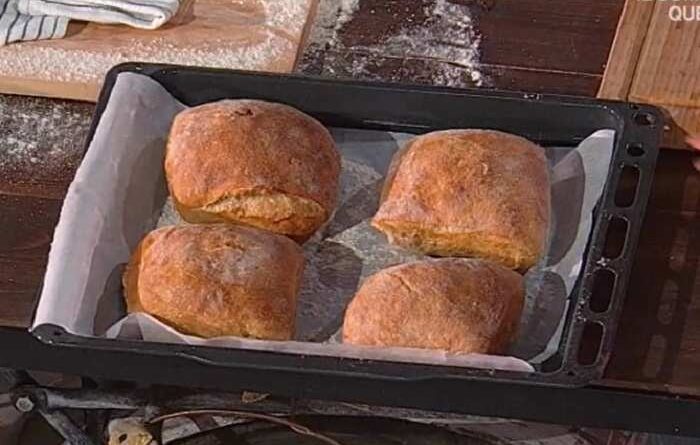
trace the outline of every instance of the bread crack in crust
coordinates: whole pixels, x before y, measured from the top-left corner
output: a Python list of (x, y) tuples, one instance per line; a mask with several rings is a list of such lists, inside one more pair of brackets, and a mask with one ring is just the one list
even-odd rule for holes
[(386, 234), (390, 242), (431, 255), (447, 257), (477, 257), (495, 261), (509, 268), (524, 271), (533, 266), (544, 253), (550, 217), (550, 188), (547, 162), (542, 148), (521, 137), (495, 131), (479, 130), (450, 130), (431, 133), (416, 138), (405, 148), (395, 155), (384, 186), (380, 207), (372, 222), (373, 226)]
[(300, 241), (308, 239), (332, 214), (336, 204), (340, 169), (340, 156), (331, 135), (324, 126), (311, 117), (289, 106), (256, 100), (225, 100), (188, 109), (176, 116), (170, 134), (166, 152), (165, 170), (169, 188), (178, 211), (186, 221), (193, 223), (215, 223), (224, 222), (244, 224), (288, 236)]

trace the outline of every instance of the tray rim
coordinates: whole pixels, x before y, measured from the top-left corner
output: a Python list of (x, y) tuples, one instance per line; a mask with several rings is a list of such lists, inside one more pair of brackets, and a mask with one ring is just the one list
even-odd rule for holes
[[(331, 79), (313, 76), (253, 72), (247, 71), (129, 62), (114, 67), (107, 74), (86, 140), (84, 151), (87, 151), (117, 76), (125, 72), (134, 72), (152, 77), (159, 73), (186, 71), (192, 73), (253, 76), (279, 80), (290, 80), (375, 89), (389, 89), (403, 93), (422, 92), (445, 94), (451, 96), (526, 101), (535, 103), (594, 107), (611, 114), (618, 124), (610, 174), (599, 203), (604, 208), (596, 215), (589, 242), (589, 248), (612, 217), (622, 217), (629, 222), (626, 252), (620, 259), (606, 264), (618, 274), (618, 284), (611, 300), (616, 303), (604, 317), (570, 305), (570, 309), (577, 313), (566, 316), (570, 318), (580, 314), (596, 323), (619, 319), (629, 274), (624, 260), (633, 259), (652, 181), (662, 129), (663, 115), (657, 107), (616, 101), (558, 95), (418, 85)], [(228, 368), (263, 369), (318, 376), (322, 375), (395, 380), (414, 382), (425, 380), (480, 380), (571, 387), (582, 386), (601, 377), (610, 355), (616, 323), (610, 332), (605, 329), (598, 359), (594, 365), (574, 373), (566, 366), (572, 358), (572, 351), (565, 350), (562, 367), (551, 373), (529, 373), (384, 361), (322, 356), (306, 356), (290, 353), (111, 339), (74, 335), (55, 325), (45, 324), (31, 328), (32, 334), (41, 341), (54, 346), (183, 357), (205, 365)], [(652, 177), (638, 183), (637, 196), (644, 195), (644, 199), (627, 209), (617, 208), (611, 200), (616, 190), (615, 162), (622, 166), (634, 166)], [(625, 153), (620, 153), (631, 137), (627, 132), (644, 141), (646, 153), (644, 157), (632, 159)], [(641, 113), (652, 117), (655, 123), (641, 130), (626, 124)], [(584, 275), (591, 275), (592, 258), (601, 252), (587, 251), (579, 286)], [(569, 328), (564, 334), (559, 350), (570, 345), (572, 340), (580, 340), (580, 332), (570, 332)], [(250, 360), (225, 363), (210, 356), (218, 354)], [(280, 356), (287, 363), (259, 364), (254, 360)], [(209, 358), (197, 353), (202, 351), (211, 353)], [(388, 368), (400, 371), (397, 375)]]

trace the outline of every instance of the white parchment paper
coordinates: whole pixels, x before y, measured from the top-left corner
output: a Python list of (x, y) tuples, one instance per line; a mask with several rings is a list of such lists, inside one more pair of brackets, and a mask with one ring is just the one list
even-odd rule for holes
[(140, 239), (157, 225), (182, 224), (169, 203), (162, 165), (166, 139), (173, 117), (185, 107), (154, 81), (140, 74), (124, 73), (118, 78), (87, 153), (68, 192), (54, 236), (41, 297), (33, 326), (52, 323), (80, 336), (101, 336), (318, 355), (526, 371), (553, 354), (559, 344), (569, 297), (581, 270), (583, 255), (592, 227), (592, 211), (601, 194), (610, 164), (615, 135), (612, 130), (600, 130), (575, 147), (546, 147), (552, 175), (552, 221), (547, 255), (526, 276), (527, 296), (518, 339), (507, 357), (447, 354), (440, 351), (399, 348), (372, 348), (338, 344), (337, 340), (345, 307), (364, 278), (383, 268), (422, 257), (391, 245), (367, 223), (377, 208), (379, 192), (392, 156), (413, 135), (366, 130), (338, 128), (330, 129), (342, 155), (341, 194), (337, 211), (329, 223), (304, 245), (306, 265), (297, 318), (297, 338), (289, 343), (228, 337), (207, 340), (183, 335), (146, 314), (126, 314), (121, 285), (122, 270)]

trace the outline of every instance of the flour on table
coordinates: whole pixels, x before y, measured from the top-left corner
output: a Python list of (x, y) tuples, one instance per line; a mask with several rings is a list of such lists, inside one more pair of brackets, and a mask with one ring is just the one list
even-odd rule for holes
[(268, 26), (286, 31), (291, 27), (296, 27), (300, 24), (304, 23), (308, 15), (309, 5), (310, 0), (262, 0), (262, 5), (264, 9), (266, 18), (266, 26)]
[(52, 181), (63, 179), (68, 180), (72, 173), (66, 173), (66, 170), (72, 171), (80, 161), (85, 137), (89, 127), (93, 107), (89, 104), (64, 101), (48, 101), (44, 99), (18, 96), (0, 96), (0, 174), (4, 178), (18, 178), (25, 182), (46, 179)]
[(340, 0), (340, 9), (338, 14), (337, 21), (334, 28), (336, 31), (340, 30), (343, 26), (353, 18), (354, 14), (359, 8), (359, 0)]
[(134, 61), (232, 69), (277, 71), (290, 68), (279, 63), (288, 64), (290, 54), (296, 54), (298, 42), (306, 22), (310, 0), (258, 0), (261, 18), (246, 18), (247, 22), (231, 24), (241, 29), (235, 30), (236, 35), (223, 38), (220, 32), (211, 38), (174, 42), (173, 38), (159, 37), (136, 39), (117, 39), (108, 46), (103, 42), (94, 50), (75, 49), (62, 42), (38, 42), (8, 45), (0, 49), (0, 76), (7, 76), (57, 82), (96, 83), (101, 81), (108, 70), (117, 64)]
[(451, 3), (446, 0), (436, 0), (433, 6), (427, 8), (426, 14), (428, 18), (422, 26), (390, 37), (381, 47), (368, 47), (369, 52), (381, 49), (383, 54), (396, 57), (413, 57), (429, 59), (444, 62), (443, 66), (434, 76), (435, 84), (448, 86), (459, 85), (464, 82), (464, 77), (468, 77), (478, 86), (483, 86), (483, 75), (478, 70), (480, 37), (475, 30), (468, 8), (464, 6)]
[(337, 34), (345, 24), (352, 20), (356, 11), (359, 7), (360, 0), (320, 0), (313, 24), (309, 35), (310, 49), (315, 50), (327, 43), (330, 46), (334, 46), (337, 42), (338, 38)]
[[(314, 72), (314, 64), (323, 64), (320, 74), (369, 80), (408, 81), (455, 87), (474, 86), (484, 86), (489, 82), (479, 68), (481, 38), (472, 19), (470, 7), (445, 0), (429, 0), (423, 10), (405, 19), (398, 31), (382, 36), (380, 41), (373, 44), (348, 46), (343, 39), (344, 26), (353, 20), (362, 4), (360, 0), (321, 0), (316, 20), (309, 39), (308, 53), (302, 62), (301, 72)], [(429, 66), (424, 72), (416, 73), (402, 63), (406, 59), (414, 66), (423, 61)], [(387, 13), (377, 8), (369, 10), (369, 14)]]
[(153, 63), (176, 64), (217, 68), (233, 68), (251, 70), (264, 68), (285, 54), (294, 51), (295, 45), (289, 40), (276, 35), (268, 29), (262, 40), (246, 45), (228, 40), (214, 39), (188, 47), (174, 44), (162, 37), (148, 42), (134, 39), (121, 46), (109, 51), (68, 50), (42, 46), (8, 45), (0, 50), (0, 75), (66, 82), (91, 82), (100, 81), (109, 69), (118, 64), (133, 61), (147, 61)]

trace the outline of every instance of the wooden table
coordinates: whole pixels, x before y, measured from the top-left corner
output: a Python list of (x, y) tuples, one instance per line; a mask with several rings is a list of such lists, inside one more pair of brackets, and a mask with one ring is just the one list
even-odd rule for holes
[[(635, 415), (645, 417), (646, 429), (688, 433), (688, 429), (676, 430), (685, 416), (700, 415), (700, 372), (700, 289), (698, 279), (700, 240), (699, 232), (700, 176), (692, 169), (690, 153), (666, 150), (660, 156), (656, 178), (614, 352), (604, 380), (582, 390), (533, 389), (529, 396), (534, 403), (567, 406), (563, 411), (556, 406), (544, 415), (532, 412), (532, 405), (523, 400), (505, 407), (503, 415), (549, 421), (629, 428)], [(12, 350), (12, 344), (25, 344), (37, 353), (53, 354), (47, 347), (34, 344), (21, 331), (29, 325), (38, 287), (42, 279), (49, 245), (66, 189), (79, 162), (92, 107), (84, 103), (0, 96), (0, 146), (10, 147), (16, 153), (8, 156), (6, 147), (0, 153), (0, 197), (0, 330), (19, 343), (5, 343), (0, 363), (9, 366), (16, 355), (18, 365), (42, 362), (25, 351)], [(459, 1), (472, 6), (479, 29), (484, 33), (482, 60), (492, 87), (585, 95), (596, 94), (623, 2), (616, 0), (597, 1), (571, 0), (565, 6), (557, 0), (507, 0), (491, 2)], [(318, 42), (308, 47), (300, 66), (303, 73), (343, 76), (367, 45), (380, 45), (393, 26), (421, 26), (429, 0), (417, 2), (366, 0), (338, 36), (340, 43), (329, 47)], [(381, 47), (375, 51), (376, 61), (360, 73), (367, 78), (414, 82), (435, 82), (432, 76), (446, 61), (417, 57), (382, 56)], [(83, 368), (67, 362), (63, 372), (79, 369), (100, 374), (100, 363), (89, 362)], [(700, 427), (691, 432), (700, 436)], [(629, 410), (627, 417), (618, 411)], [(71, 359), (81, 357), (74, 351)]]

